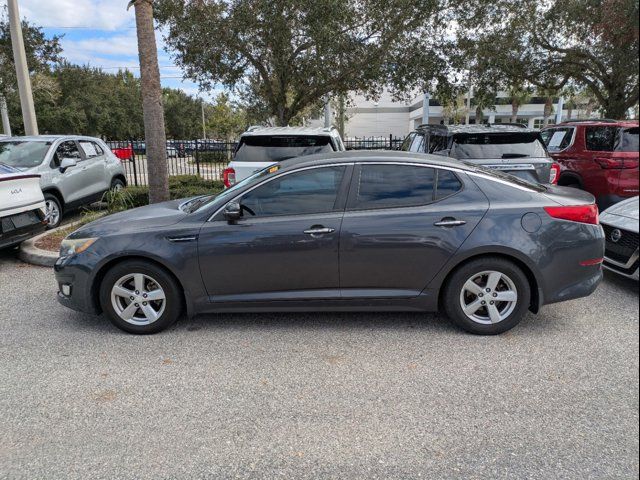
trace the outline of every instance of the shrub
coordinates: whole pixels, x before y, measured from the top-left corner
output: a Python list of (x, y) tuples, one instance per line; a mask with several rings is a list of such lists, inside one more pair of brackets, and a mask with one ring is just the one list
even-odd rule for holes
[[(198, 163), (224, 163), (228, 162), (227, 151), (205, 151), (203, 152), (198, 152)], [(195, 157), (194, 160), (195, 163)]]
[[(171, 199), (177, 199), (201, 195), (214, 194), (221, 192), (224, 188), (223, 182), (218, 180), (206, 180), (195, 175), (169, 176), (169, 190)], [(124, 209), (137, 207), (149, 204), (148, 201), (149, 190), (147, 186), (131, 186), (118, 192), (110, 194), (115, 197), (111, 200), (114, 206), (127, 204), (129, 206)], [(111, 214), (113, 212), (108, 208)], [(109, 208), (108, 200), (107, 204)]]

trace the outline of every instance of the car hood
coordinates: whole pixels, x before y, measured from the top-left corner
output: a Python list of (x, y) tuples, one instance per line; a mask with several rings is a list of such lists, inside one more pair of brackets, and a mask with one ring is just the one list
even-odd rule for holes
[(636, 196), (637, 197), (630, 198), (620, 202), (610, 207), (603, 212), (603, 215), (615, 215), (625, 217), (636, 220), (640, 219), (639, 210), (639, 199), (640, 197)]
[(185, 199), (181, 199), (145, 206), (106, 216), (101, 218), (82, 227), (71, 234), (69, 238), (83, 238), (96, 237), (118, 233), (138, 232), (153, 228), (170, 226), (175, 224), (184, 219), (188, 215), (177, 207), (185, 201)]

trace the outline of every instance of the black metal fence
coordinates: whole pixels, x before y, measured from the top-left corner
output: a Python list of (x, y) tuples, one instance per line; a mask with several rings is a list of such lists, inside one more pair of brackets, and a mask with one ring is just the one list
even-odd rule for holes
[[(196, 175), (208, 180), (220, 180), (224, 169), (232, 159), (237, 145), (237, 141), (227, 142), (211, 140), (190, 140), (180, 141), (172, 140), (167, 142), (166, 150), (169, 175)], [(146, 146), (144, 141), (135, 140), (125, 141), (107, 141), (108, 145), (116, 156), (120, 159), (127, 175), (129, 185), (148, 185), (148, 171), (146, 157)], [(403, 138), (391, 136), (381, 137), (351, 137), (344, 140), (346, 150), (395, 150), (400, 148)]]

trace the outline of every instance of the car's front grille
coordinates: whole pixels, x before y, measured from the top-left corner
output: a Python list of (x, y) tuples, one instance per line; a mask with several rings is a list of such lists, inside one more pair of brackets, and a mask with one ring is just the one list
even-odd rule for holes
[[(611, 226), (602, 224), (605, 233), (606, 241), (606, 249), (605, 256), (610, 259), (622, 263), (627, 263), (632, 255), (637, 251), (639, 243), (639, 234), (635, 232), (631, 232), (627, 230), (617, 229)], [(617, 241), (613, 241), (615, 230), (619, 230), (621, 235)]]
[(632, 275), (639, 267), (640, 261), (636, 260), (632, 266), (628, 268), (624, 268), (617, 265), (615, 265), (605, 260), (604, 265), (610, 269), (625, 275)]

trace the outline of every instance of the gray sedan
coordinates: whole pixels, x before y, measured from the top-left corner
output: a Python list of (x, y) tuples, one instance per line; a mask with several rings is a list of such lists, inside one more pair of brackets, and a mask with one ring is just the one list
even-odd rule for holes
[(454, 323), (474, 334), (498, 334), (515, 326), (527, 310), (538, 311), (543, 305), (591, 295), (601, 281), (604, 237), (592, 195), (578, 190), (530, 183), (498, 171), (433, 156), (399, 152), (337, 152), (290, 159), (268, 167), (218, 195), (157, 204), (105, 217), (74, 232), (64, 241), (55, 268), (61, 304), (88, 313), (104, 312), (116, 326), (130, 333), (154, 333), (169, 327), (185, 309), (188, 315), (229, 311), (267, 311), (374, 310), (434, 311), (443, 308)]
[(637, 196), (616, 204), (602, 212), (600, 219), (606, 235), (606, 246), (604, 267), (626, 277), (639, 280), (639, 197)]

